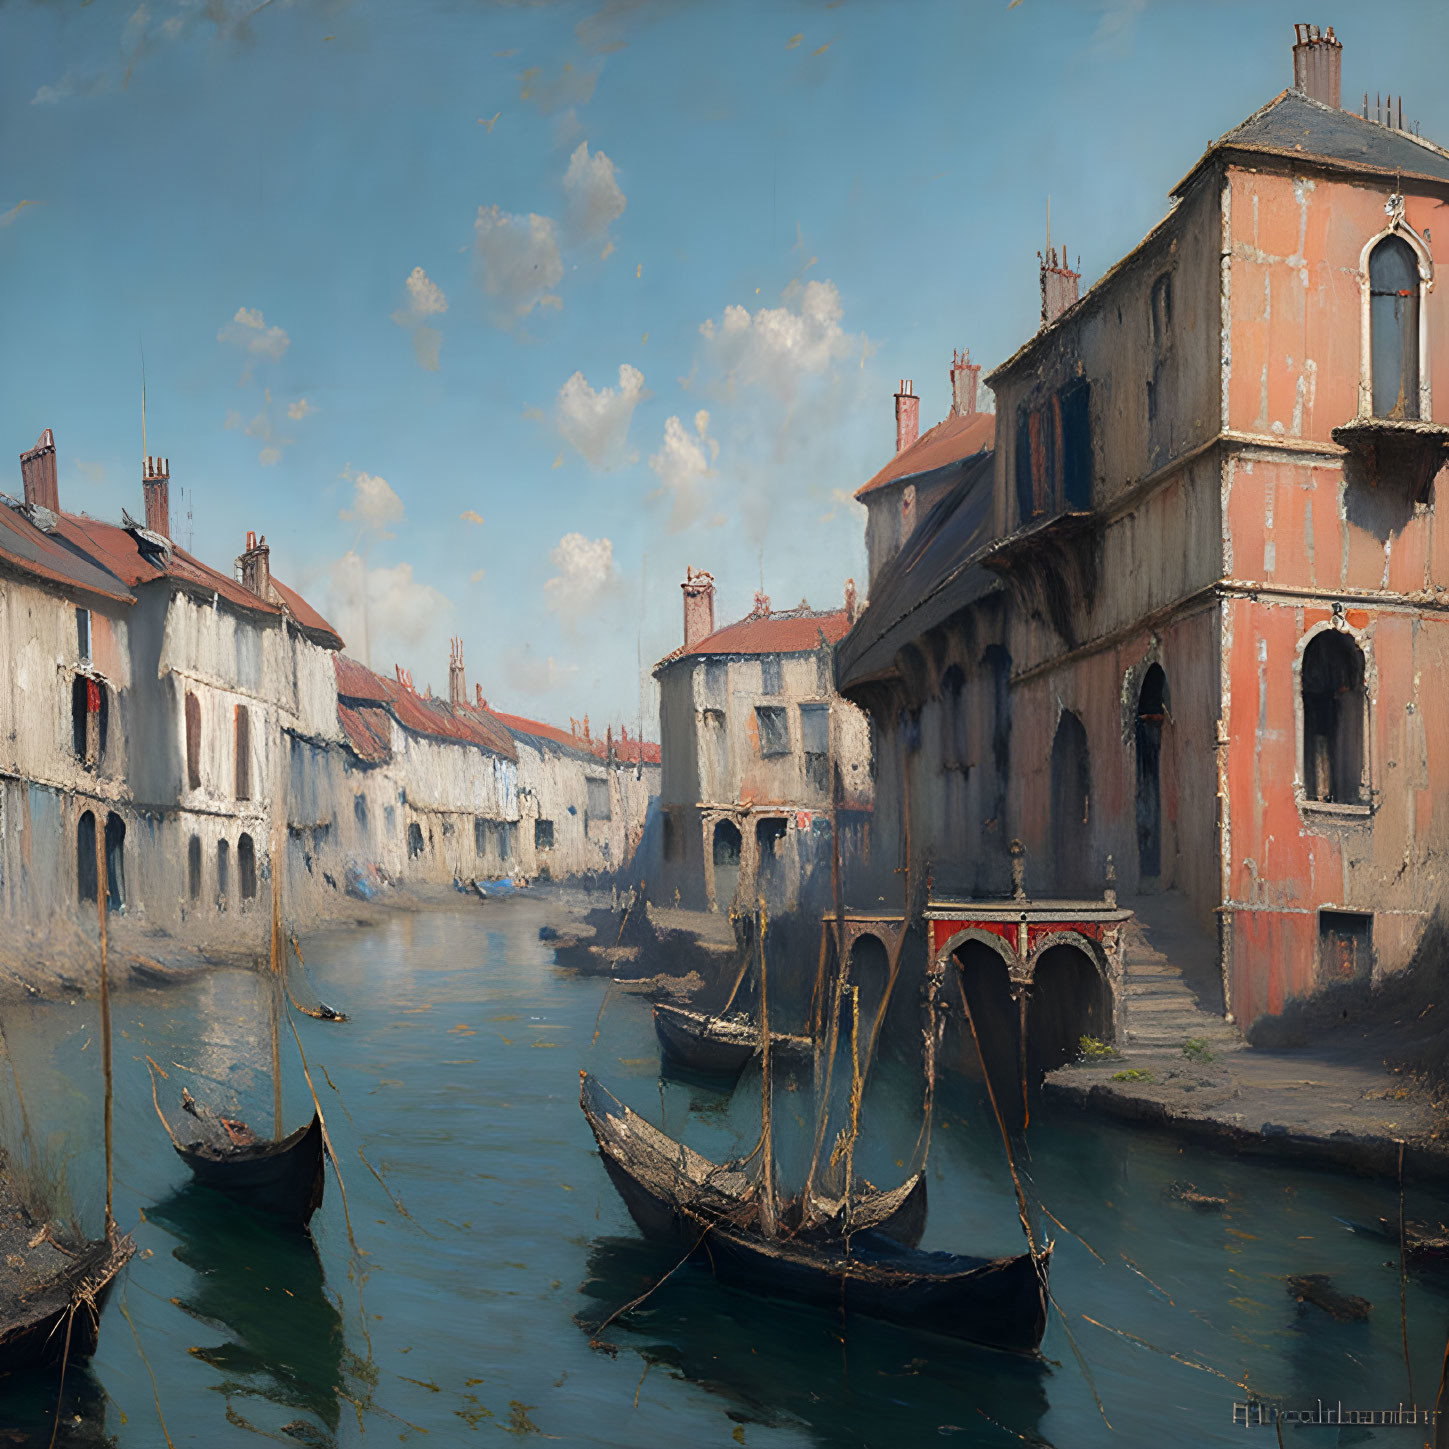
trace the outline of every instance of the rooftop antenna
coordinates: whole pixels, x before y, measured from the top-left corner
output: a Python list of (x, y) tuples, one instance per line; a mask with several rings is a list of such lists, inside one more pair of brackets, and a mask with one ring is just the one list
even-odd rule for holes
[(146, 388), (144, 354), (144, 343), (139, 342), (142, 379), (141, 422), (142, 428), (143, 458), (147, 457), (146, 432)]
[(1049, 256), (1051, 249), (1050, 214), (1050, 197), (1048, 193), (1046, 201), (1046, 249)]

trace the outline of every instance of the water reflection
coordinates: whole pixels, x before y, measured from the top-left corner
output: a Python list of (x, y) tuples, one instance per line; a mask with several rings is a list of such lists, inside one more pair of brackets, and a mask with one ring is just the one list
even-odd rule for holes
[[(629, 1347), (644, 1361), (729, 1402), (727, 1415), (738, 1423), (799, 1429), (817, 1443), (909, 1444), (940, 1435), (962, 1444), (1001, 1444), (1011, 1437), (1044, 1445), (1038, 1426), (1048, 1407), (1046, 1383), (1053, 1369), (1046, 1361), (981, 1349), (852, 1315), (844, 1323), (829, 1314), (781, 1302), (763, 1300), (720, 1286), (704, 1267), (691, 1264), (668, 1279), (643, 1304), (603, 1327), (600, 1352)], [(594, 1340), (611, 1313), (652, 1288), (673, 1265), (673, 1255), (637, 1238), (601, 1237), (591, 1242), (576, 1324)]]
[(48, 1449), (54, 1436), (54, 1449), (102, 1449), (116, 1442), (105, 1430), (107, 1395), (87, 1366), (72, 1363), (66, 1367), (63, 1383), (57, 1367), (15, 1378), (0, 1379), (0, 1445), (22, 1449)]
[(189, 1316), (228, 1335), (222, 1342), (190, 1348), (191, 1353), (223, 1375), (218, 1389), (228, 1396), (251, 1396), (284, 1408), (314, 1415), (331, 1434), (338, 1428), (345, 1347), (342, 1319), (326, 1288), (324, 1271), (311, 1236), (263, 1219), (204, 1187), (189, 1184), (147, 1213), (177, 1240), (171, 1255), (195, 1273), (194, 1286), (174, 1301)]

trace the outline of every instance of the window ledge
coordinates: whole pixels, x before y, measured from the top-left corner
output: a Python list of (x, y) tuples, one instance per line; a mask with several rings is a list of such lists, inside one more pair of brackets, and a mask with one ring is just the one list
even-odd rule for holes
[(1425, 420), (1360, 417), (1331, 430), (1333, 441), (1344, 447), (1357, 461), (1372, 487), (1391, 480), (1405, 483), (1415, 503), (1427, 503), (1436, 474), (1449, 458), (1449, 426)]
[(1316, 817), (1325, 823), (1355, 824), (1367, 822), (1373, 814), (1374, 806), (1370, 803), (1356, 803), (1319, 800), (1300, 795), (1299, 808), (1305, 817)]

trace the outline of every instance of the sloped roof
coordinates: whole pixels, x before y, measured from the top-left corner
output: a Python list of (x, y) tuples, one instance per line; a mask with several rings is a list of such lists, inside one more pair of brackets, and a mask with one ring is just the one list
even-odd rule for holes
[(76, 549), (61, 533), (51, 534), (39, 529), (18, 507), (0, 506), (0, 560), (17, 569), (55, 584), (77, 588), (126, 604), (135, 603), (134, 593), (120, 577)]
[(1449, 182), (1449, 151), (1410, 133), (1368, 120), (1350, 110), (1341, 110), (1315, 100), (1292, 88), (1283, 92), (1209, 146), (1201, 159), (1174, 189), (1172, 195), (1181, 196), (1211, 157), (1220, 151), (1238, 149), (1285, 156), (1293, 159), (1310, 158), (1351, 169)]
[(803, 608), (797, 610), (754, 614), (717, 630), (692, 646), (682, 646), (656, 664), (656, 672), (684, 658), (712, 655), (743, 655), (805, 653), (819, 648), (822, 633), (827, 644), (833, 644), (845, 635), (850, 626), (845, 610), (817, 611)]
[(844, 693), (857, 684), (892, 674), (898, 650), (999, 586), (998, 578), (974, 560), (992, 539), (993, 453), (987, 452), (967, 467), (961, 480), (926, 514), (900, 552), (883, 569), (871, 591), (870, 604), (836, 649), (836, 684)]
[(933, 471), (992, 447), (995, 429), (995, 414), (975, 412), (951, 415), (919, 437), (916, 442), (896, 455), (856, 492), (855, 497), (859, 499), (893, 482), (918, 474)]
[(339, 722), (354, 753), (365, 762), (374, 764), (386, 762), (392, 758), (391, 744), (391, 716), (382, 708), (366, 705), (355, 707), (339, 702), (338, 709)]
[(466, 705), (455, 707), (442, 698), (424, 697), (397, 681), (378, 674), (354, 660), (338, 654), (334, 659), (339, 695), (339, 719), (352, 739), (345, 710), (365, 717), (369, 711), (387, 711), (398, 724), (413, 733), (451, 743), (471, 745), (514, 761), (518, 755), (512, 738), (497, 716), (488, 710)]
[(568, 750), (581, 756), (593, 757), (592, 742), (558, 727), (525, 717), (500, 712), (496, 717), (513, 735), (535, 744), (545, 743), (554, 747)]

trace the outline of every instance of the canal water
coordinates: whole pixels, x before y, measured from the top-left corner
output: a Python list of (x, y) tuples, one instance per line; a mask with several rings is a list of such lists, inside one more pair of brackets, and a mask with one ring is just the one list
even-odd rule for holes
[[(729, 1096), (661, 1078), (647, 1002), (556, 967), (537, 930), (549, 917), (546, 897), (522, 897), (410, 914), (303, 942), (313, 985), (351, 1021), (295, 1020), (345, 1179), (354, 1253), (335, 1177), (309, 1239), (283, 1236), (189, 1185), (152, 1108), (148, 1056), (168, 1074), (157, 1086), (169, 1109), (182, 1089), (266, 1126), (271, 1112), (265, 1003), (258, 977), (221, 971), (169, 988), (117, 993), (116, 1209), (141, 1250), (106, 1306), (95, 1361), (66, 1378), (60, 1444), (164, 1445), (157, 1409), (175, 1446), (474, 1444), (503, 1435), (596, 1445), (983, 1445), (1206, 1445), (1241, 1441), (1232, 1406), (1252, 1390), (1296, 1409), (1324, 1402), (1373, 1409), (1433, 1401), (1449, 1308), (1446, 1286), (1410, 1277), (1405, 1296), (1411, 1395), (1393, 1248), (1347, 1232), (1336, 1220), (1398, 1214), (1393, 1187), (1201, 1153), (1108, 1125), (1038, 1116), (1022, 1166), (1052, 1215), (1054, 1313), (1040, 1363), (733, 1293), (691, 1265), (597, 1337), (593, 1329), (674, 1267), (674, 1255), (642, 1242), (606, 1177), (577, 1104), (580, 1066), (667, 1130), (715, 1157), (752, 1146), (759, 1133), (757, 1076)], [(10, 1010), (4, 1022), (34, 1129), (64, 1163), (71, 1201), (93, 1232), (102, 1217), (98, 1050), (94, 1002)], [(931, 1145), (927, 1247), (990, 1254), (1019, 1251), (1022, 1238), (999, 1138), (984, 1105), (967, 1089), (944, 1094)], [(897, 1180), (919, 1129), (918, 1085), (889, 1070), (872, 1083), (856, 1165), (877, 1184)], [(0, 1444), (49, 1444), (58, 1384), (52, 1379), (0, 1387)], [(1342, 1324), (1299, 1306), (1284, 1285), (1288, 1273), (1319, 1273), (1374, 1304), (1367, 1322)], [(1420, 1444), (1423, 1430), (1285, 1430), (1285, 1442)], [(775, 1099), (787, 1156), (799, 1152), (809, 1084), (785, 1079)], [(303, 1124), (313, 1106), (294, 1041), (283, 1031), (287, 1128)], [(1223, 1213), (1199, 1213), (1164, 1194), (1182, 1180), (1230, 1200)], [(1439, 1205), (1410, 1190), (1410, 1216)]]

